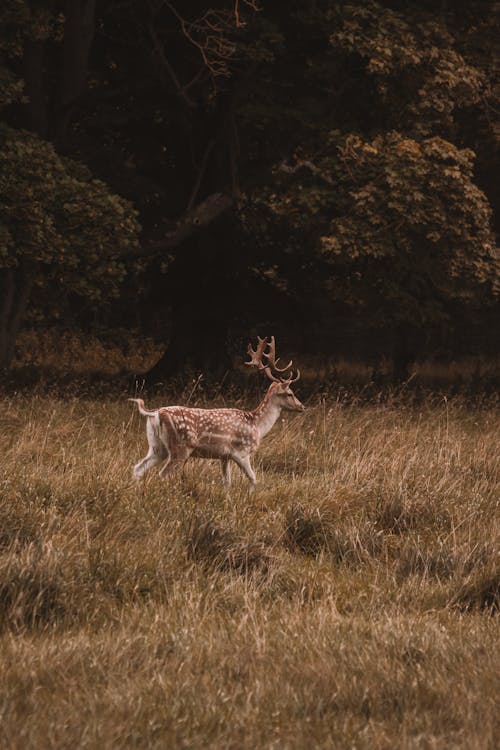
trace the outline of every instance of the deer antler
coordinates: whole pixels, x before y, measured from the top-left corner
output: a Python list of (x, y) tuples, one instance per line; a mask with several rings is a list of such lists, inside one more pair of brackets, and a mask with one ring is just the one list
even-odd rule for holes
[(248, 345), (247, 350), (248, 355), (251, 357), (251, 361), (245, 363), (246, 365), (259, 367), (257, 368), (261, 369), (265, 368), (262, 362), (262, 358), (264, 355), (264, 351), (267, 344), (267, 337), (261, 339), (258, 335), (258, 345), (254, 351), (250, 342)]
[(290, 379), (289, 377), (286, 382), (289, 384), (293, 383), (299, 380), (300, 378), (300, 371), (297, 367), (295, 378), (290, 375)]
[(292, 367), (293, 362), (291, 359), (288, 365), (283, 368), (278, 368), (277, 364), (280, 358), (276, 359), (275, 352), (275, 338), (273, 335), (268, 345), (268, 352), (265, 353), (266, 358), (273, 369), (277, 372), (284, 372)]
[[(279, 358), (276, 358), (275, 343), (275, 339), (273, 335), (268, 343), (267, 337), (263, 338), (258, 337), (258, 343), (255, 351), (249, 343), (247, 352), (251, 358), (249, 362), (244, 363), (249, 366), (254, 366), (264, 371), (269, 379), (274, 382), (291, 383), (299, 379), (300, 375), (300, 371), (298, 369), (296, 377), (292, 379), (292, 374), (287, 378), (280, 378), (273, 375), (272, 369), (279, 373), (285, 372), (292, 367), (293, 362), (291, 359), (288, 365), (283, 368), (278, 367)], [(267, 364), (264, 364), (263, 357), (267, 359)]]
[(260, 370), (263, 370), (266, 374), (268, 378), (274, 382), (279, 382), (278, 378), (274, 377), (269, 366), (264, 364), (262, 360), (264, 356), (267, 357), (265, 349), (268, 344), (267, 337), (263, 338), (263, 339), (258, 336), (258, 343), (255, 351), (250, 344), (248, 345), (247, 352), (251, 358), (249, 362), (245, 362), (246, 365), (256, 367)]

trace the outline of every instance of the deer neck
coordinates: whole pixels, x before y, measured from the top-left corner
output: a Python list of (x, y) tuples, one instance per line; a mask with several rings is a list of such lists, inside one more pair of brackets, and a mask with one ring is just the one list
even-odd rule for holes
[(276, 401), (269, 392), (268, 392), (261, 403), (253, 413), (254, 417), (254, 423), (258, 430), (260, 438), (264, 437), (272, 428), (281, 414), (282, 408)]

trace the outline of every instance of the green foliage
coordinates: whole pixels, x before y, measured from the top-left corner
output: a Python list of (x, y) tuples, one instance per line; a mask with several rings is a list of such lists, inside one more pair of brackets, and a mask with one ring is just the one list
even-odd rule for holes
[[(138, 288), (145, 290), (140, 309), (163, 324), (171, 342), (188, 341), (176, 355), (178, 362), (196, 361), (195, 349), (214, 350), (209, 334), (236, 319), (240, 328), (268, 324), (271, 309), (274, 322), (283, 324), (295, 304), (304, 321), (352, 316), (343, 301), (358, 309), (362, 323), (437, 322), (467, 301), (491, 301), (498, 292), (498, 258), (494, 246), (490, 205), (498, 202), (494, 114), (498, 106), (493, 63), (498, 37), (498, 5), (479, 0), (454, 2), (297, 0), (264, 2), (258, 13), (254, 2), (121, 3), (96, 3), (95, 27), (75, 14), (76, 23), (67, 25), (63, 14), (80, 6), (58, 0), (5, 0), (0, 10), (0, 107), (10, 127), (25, 127), (54, 142), (56, 150), (22, 130), (2, 130), (2, 177), (0, 268), (13, 268), (0, 283), (21, 288), (26, 265), (37, 278), (32, 292), (51, 305), (53, 284), (97, 301), (116, 291), (125, 270), (117, 257), (126, 257), (137, 228), (131, 208), (80, 167), (56, 155), (59, 150), (88, 164), (92, 172), (127, 196), (141, 212), (145, 252), (141, 278), (122, 286), (122, 302), (114, 309), (122, 325)], [(199, 227), (200, 242), (193, 236), (165, 249), (161, 244), (198, 204), (219, 193), (233, 195), (237, 221), (223, 219)], [(217, 311), (217, 321), (207, 319), (206, 310)], [(195, 266), (200, 287), (193, 292)], [(176, 333), (180, 321), (193, 323)]]
[(52, 2), (42, 0), (34, 3), (27, 0), (3, 0), (0, 15), (2, 33), (0, 37), (0, 51), (9, 58), (21, 58), (23, 51), (23, 43), (26, 38), (35, 39), (41, 41), (51, 38), (60, 38), (64, 21), (62, 10), (65, 4), (59, 0)]
[(331, 43), (362, 59), (384, 105), (402, 125), (421, 134), (429, 134), (436, 126), (450, 128), (453, 123), (453, 116), (457, 110), (479, 104), (488, 91), (487, 78), (480, 69), (468, 63), (455, 47), (455, 39), (443, 16), (417, 10), (398, 12), (374, 2), (347, 5), (339, 11), (339, 28), (330, 37)]
[(351, 279), (354, 286), (367, 285), (387, 309), (394, 308), (394, 316), (426, 321), (443, 312), (442, 302), (455, 298), (469, 299), (481, 294), (483, 301), (500, 292), (500, 259), (490, 226), (491, 210), (485, 196), (473, 181), (473, 152), (457, 147), (437, 136), (419, 142), (394, 132), (367, 141), (358, 136), (349, 136), (339, 154), (344, 170), (343, 188), (348, 190), (349, 198), (343, 215), (332, 219), (329, 232), (320, 239), (324, 253), (339, 260), (351, 270)]
[(56, 317), (60, 316), (69, 295), (78, 295), (94, 305), (117, 293), (119, 283), (126, 273), (120, 257), (136, 247), (139, 227), (131, 204), (113, 194), (103, 182), (96, 180), (85, 166), (58, 154), (53, 145), (31, 132), (10, 125), (25, 122), (36, 130), (36, 123), (31, 119), (23, 120), (22, 104), (29, 103), (19, 71), (26, 70), (27, 49), (36, 55), (31, 61), (31, 92), (35, 91), (42, 103), (50, 99), (48, 92), (35, 90), (49, 74), (36, 69), (52, 55), (57, 59), (61, 49), (56, 46), (64, 37), (64, 3), (31, 3), (24, 0), (7, 0), (0, 10), (0, 108), (5, 121), (0, 123), (0, 283), (5, 302), (2, 309), (0, 359), (2, 366), (8, 366), (12, 359), (16, 337), (23, 320), (35, 304), (42, 313), (52, 309)]
[[(65, 19), (62, 12), (57, 12), (65, 6), (61, 1), (31, 3), (26, 0), (3, 0), (0, 11), (0, 111), (4, 110), (12, 104), (27, 103), (28, 99), (24, 94), (25, 81), (20, 77), (24, 62), (27, 42), (42, 49), (47, 40), (58, 41), (62, 40)], [(46, 61), (42, 55), (38, 66), (46, 65)], [(38, 68), (36, 72), (43, 79), (45, 73)], [(39, 92), (43, 100), (43, 92)]]
[(69, 159), (60, 157), (51, 145), (31, 133), (0, 125), (0, 268), (21, 268), (35, 278), (35, 287), (53, 292), (55, 285), (97, 301), (110, 294), (116, 294), (118, 285), (126, 272), (120, 256), (134, 248), (137, 242), (138, 226), (135, 212), (128, 202), (112, 193), (104, 183), (94, 179), (85, 167)]
[(0, 110), (16, 101), (20, 101), (22, 97), (23, 83), (15, 73), (9, 68), (9, 64), (13, 59), (22, 57), (22, 37), (20, 30), (25, 26), (29, 16), (29, 10), (27, 4), (21, 0), (6, 0), (0, 10), (0, 24), (2, 31), (0, 35)]
[[(500, 293), (500, 261), (492, 227), (491, 191), (485, 159), (493, 155), (494, 131), (490, 110), (494, 103), (494, 82), (487, 61), (491, 60), (494, 17), (483, 18), (483, 4), (436, 9), (429, 3), (396, 2), (339, 4), (320, 2), (292, 10), (286, 22), (275, 20), (287, 32), (273, 68), (277, 76), (262, 74), (264, 85), (243, 103), (243, 116), (265, 126), (260, 148), (267, 147), (273, 162), (272, 176), (253, 193), (269, 210), (266, 223), (280, 225), (282, 240), (292, 249), (302, 237), (302, 268), (317, 279), (316, 287), (333, 301), (346, 303), (369, 315), (370, 325), (438, 323), (448, 317), (455, 303), (491, 304)], [(488, 39), (490, 57), (479, 49), (478, 36)], [(300, 275), (295, 281), (298, 292), (305, 286)], [(304, 73), (302, 86), (294, 72), (300, 68)], [(291, 96), (290, 77), (296, 82)]]
[(14, 102), (18, 102), (22, 99), (23, 83), (7, 68), (0, 66), (0, 110)]

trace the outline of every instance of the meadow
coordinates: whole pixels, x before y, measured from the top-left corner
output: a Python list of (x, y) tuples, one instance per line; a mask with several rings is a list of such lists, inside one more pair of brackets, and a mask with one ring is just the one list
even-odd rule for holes
[[(217, 462), (194, 460), (165, 482), (153, 471), (139, 484), (132, 479), (131, 466), (146, 454), (145, 424), (124, 393), (98, 397), (38, 390), (6, 393), (1, 401), (0, 548), (0, 742), (1, 748), (306, 748), (496, 748), (500, 731), (498, 621), (500, 575), (498, 533), (500, 409), (494, 395), (471, 400), (434, 394), (413, 400), (406, 392), (364, 399), (319, 391), (308, 396), (306, 414), (280, 420), (256, 454), (257, 490), (248, 497), (246, 481), (235, 467), (230, 494), (223, 493)], [(192, 404), (255, 407), (260, 388), (245, 391), (194, 392)], [(165, 393), (147, 397), (148, 407), (173, 402)]]

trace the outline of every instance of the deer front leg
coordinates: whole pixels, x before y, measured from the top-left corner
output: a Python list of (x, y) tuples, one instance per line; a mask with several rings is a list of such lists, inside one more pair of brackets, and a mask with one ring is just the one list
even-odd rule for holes
[(229, 489), (231, 482), (231, 472), (230, 457), (224, 457), (221, 459), (222, 479), (224, 488), (226, 491)]
[(256, 482), (256, 476), (251, 464), (250, 454), (242, 457), (237, 454), (233, 454), (231, 457), (243, 471), (246, 475), (250, 482), (250, 486), (249, 493), (251, 494), (255, 488)]

